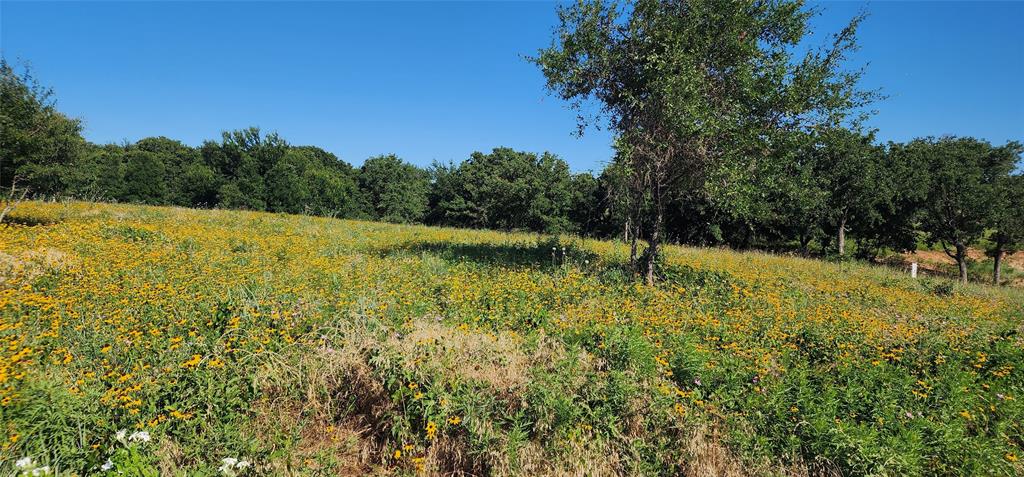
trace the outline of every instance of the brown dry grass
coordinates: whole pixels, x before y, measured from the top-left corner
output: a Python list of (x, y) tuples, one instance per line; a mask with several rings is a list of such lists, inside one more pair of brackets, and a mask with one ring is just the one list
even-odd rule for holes
[(344, 347), (297, 348), (268, 361), (257, 375), (256, 385), (262, 390), (262, 397), (253, 408), (247, 433), (266, 444), (273, 450), (284, 450), (279, 458), (272, 460), (266, 470), (271, 475), (316, 475), (325, 472), (316, 463), (326, 459), (333, 463), (332, 472), (339, 472), (343, 475), (380, 475), (388, 473), (372, 464), (379, 460), (380, 446), (376, 438), (385, 431), (383, 421), (392, 410), (389, 396), (364, 359), (365, 350), (373, 344), (367, 334), (353, 333)]
[[(387, 466), (387, 450), (393, 446), (386, 427), (387, 417), (394, 409), (387, 392), (370, 366), (370, 356), (385, 356), (433, 375), (474, 382), (493, 392), (514, 407), (525, 405), (525, 392), (535, 370), (553, 366), (567, 354), (557, 341), (544, 338), (527, 347), (515, 333), (484, 333), (455, 329), (429, 318), (414, 322), (404, 336), (391, 333), (381, 338), (364, 329), (346, 328), (313, 349), (294, 348), (267, 362), (256, 380), (264, 397), (254, 406), (248, 433), (282, 453), (263, 470), (270, 475), (319, 475), (327, 471), (316, 466), (326, 455), (334, 464), (330, 471), (336, 475), (390, 475), (403, 469)], [(418, 475), (440, 476), (513, 475), (567, 477), (631, 475), (629, 461), (640, 456), (622, 455), (622, 446), (587, 433), (562, 442), (531, 441), (514, 446), (488, 421), (466, 421), (475, 435), (491, 435), (498, 439), (482, 454), (474, 454), (464, 437), (441, 436), (428, 448)], [(687, 476), (741, 477), (766, 474), (792, 476), (829, 475), (828, 466), (793, 465), (782, 468), (769, 464), (749, 469), (724, 443), (720, 435), (705, 428), (687, 431), (685, 427), (676, 429), (678, 441), (685, 447), (688, 458), (679, 464)], [(642, 420), (648, 409), (647, 402), (631, 403), (626, 435), (617, 437), (625, 442), (648, 438)], [(597, 370), (601, 364), (591, 357), (581, 356), (582, 367)], [(567, 390), (584, 383), (565, 383)]]
[(44, 247), (33, 250), (25, 251), (17, 255), (11, 255), (0, 251), (0, 285), (16, 278), (24, 282), (29, 282), (47, 273), (55, 271), (62, 271), (73, 267), (77, 261), (67, 254), (54, 248)]

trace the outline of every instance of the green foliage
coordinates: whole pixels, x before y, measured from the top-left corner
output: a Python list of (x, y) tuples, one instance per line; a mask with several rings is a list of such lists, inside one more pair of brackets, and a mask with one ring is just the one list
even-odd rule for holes
[(121, 197), (124, 201), (138, 203), (154, 204), (158, 205), (166, 202), (167, 190), (165, 179), (166, 168), (162, 158), (158, 153), (141, 150), (128, 150), (125, 161), (124, 186), (122, 190)]
[(591, 214), (587, 208), (594, 193), (583, 180), (571, 175), (565, 162), (550, 153), (538, 154), (515, 151), (509, 148), (496, 148), (489, 154), (476, 152), (467, 160), (456, 166), (435, 168), (435, 183), (432, 214), (434, 223), (466, 227), (512, 230), (528, 230), (553, 233), (575, 231), (577, 225), (571, 219), (572, 213)]
[[(840, 236), (849, 242), (850, 258), (873, 260), (887, 253), (914, 250), (920, 242), (960, 258), (962, 277), (977, 277), (976, 266), (965, 259), (967, 247), (984, 247), (993, 259), (993, 272), (1000, 270), (1002, 257), (1022, 247), (1024, 232), (1022, 177), (1014, 169), (1023, 147), (1014, 141), (998, 147), (972, 138), (928, 138), (880, 146), (853, 113), (878, 95), (855, 88), (860, 72), (841, 67), (862, 17), (855, 17), (825, 49), (804, 49), (803, 39), (815, 12), (798, 2), (751, 4), (707, 1), (685, 2), (689, 15), (675, 16), (676, 3), (644, 0), (622, 4), (585, 2), (560, 9), (559, 37), (533, 60), (541, 67), (552, 91), (587, 112), (592, 99), (603, 105), (600, 114), (617, 133), (614, 158), (599, 174), (573, 174), (559, 157), (500, 148), (426, 171), (392, 156), (373, 157), (358, 169), (317, 147), (289, 145), (281, 136), (252, 127), (229, 132), (195, 147), (164, 137), (147, 137), (134, 143), (95, 145), (81, 139), (81, 123), (56, 111), (51, 91), (3, 60), (0, 123), (0, 187), (27, 187), (31, 193), (150, 204), (231, 208), (479, 228), (575, 234), (649, 241), (651, 252), (636, 247), (634, 256), (654, 272), (661, 242), (670, 242), (750, 248), (826, 256), (839, 249)], [(581, 126), (598, 121), (584, 114)]]
[(67, 175), (74, 172), (73, 163), (86, 143), (81, 136), (82, 125), (80, 120), (67, 117), (56, 109), (52, 90), (39, 85), (26, 66), (23, 73), (19, 74), (5, 58), (0, 58), (0, 187), (10, 187), (15, 180), (35, 193), (52, 194), (63, 192), (67, 186)]
[(429, 174), (423, 170), (403, 161), (394, 155), (383, 155), (366, 160), (359, 173), (359, 182), (370, 206), (371, 217), (378, 220), (401, 223), (417, 223), (422, 221), (426, 214), (430, 187)]

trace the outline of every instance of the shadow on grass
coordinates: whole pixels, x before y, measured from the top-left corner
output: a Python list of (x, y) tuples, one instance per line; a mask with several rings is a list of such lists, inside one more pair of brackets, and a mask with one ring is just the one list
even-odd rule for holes
[(460, 243), (443, 241), (411, 242), (376, 250), (382, 256), (389, 256), (397, 254), (430, 254), (449, 262), (470, 262), (483, 265), (500, 266), (515, 268), (528, 268), (549, 269), (572, 265), (582, 266), (597, 263), (598, 255), (571, 242), (561, 242), (557, 239), (548, 239), (532, 243)]
[[(620, 260), (610, 260), (582, 247), (571, 241), (565, 242), (552, 238), (532, 243), (458, 243), (445, 241), (411, 242), (375, 250), (382, 257), (405, 254), (418, 255), (424, 254), (434, 256), (450, 263), (467, 262), (485, 266), (495, 266), (517, 269), (534, 269), (546, 272), (552, 272), (570, 267), (578, 269), (588, 275), (596, 277), (605, 284), (625, 284), (639, 281), (643, 278), (633, 270), (628, 262)], [(729, 273), (695, 268), (688, 265), (673, 266), (662, 264), (658, 271), (660, 285), (682, 285), (688, 287), (709, 287), (713, 289), (728, 289), (727, 285), (736, 280)]]
[(15, 211), (4, 217), (1, 225), (8, 224), (14, 224), (24, 226), (42, 226), (53, 225), (61, 222), (61, 219), (54, 217), (46, 216), (22, 215)]

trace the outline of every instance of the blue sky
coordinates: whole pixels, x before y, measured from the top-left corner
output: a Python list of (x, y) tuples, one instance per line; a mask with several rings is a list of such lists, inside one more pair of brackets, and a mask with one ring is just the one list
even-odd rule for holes
[[(165, 135), (195, 145), (226, 130), (254, 125), (276, 131), (294, 144), (317, 144), (356, 166), (372, 155), (392, 152), (416, 164), (465, 159), (471, 152), (503, 145), (530, 151), (551, 151), (565, 158), (576, 171), (600, 169), (610, 157), (610, 134), (590, 129), (582, 138), (575, 137), (575, 114), (556, 98), (547, 95), (539, 71), (521, 57), (549, 44), (556, 18), (554, 2), (355, 3), (183, 2), (54, 3), (0, 1), (0, 46), (6, 59), (27, 59), (42, 82), (55, 88), (60, 110), (85, 120), (85, 136), (93, 142), (133, 141), (146, 136)], [(998, 143), (1024, 136), (1024, 2), (827, 2), (813, 24), (818, 33), (834, 32), (862, 8), (871, 13), (859, 35), (862, 47), (853, 59), (855, 65), (868, 64), (863, 86), (882, 89), (890, 98), (876, 105), (878, 113), (868, 124), (879, 129), (879, 139), (903, 141), (917, 136), (951, 134), (972, 135)]]

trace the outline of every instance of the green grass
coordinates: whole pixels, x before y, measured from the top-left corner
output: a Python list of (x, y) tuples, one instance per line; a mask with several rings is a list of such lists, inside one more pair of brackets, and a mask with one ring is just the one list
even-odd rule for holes
[[(27, 203), (15, 211), (16, 224), (0, 230), (0, 474), (16, 473), (19, 458), (59, 473), (129, 475), (349, 475), (353, 474), (592, 475), (1020, 475), (1024, 414), (1024, 297), (1020, 290), (974, 284), (963, 287), (941, 277), (916, 280), (887, 268), (713, 249), (666, 247), (659, 285), (646, 288), (625, 271), (627, 245), (574, 238), (396, 225), (274, 214), (74, 203)], [(247, 467), (225, 466), (224, 458), (245, 460)]]

